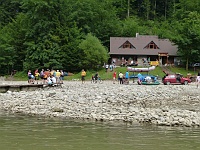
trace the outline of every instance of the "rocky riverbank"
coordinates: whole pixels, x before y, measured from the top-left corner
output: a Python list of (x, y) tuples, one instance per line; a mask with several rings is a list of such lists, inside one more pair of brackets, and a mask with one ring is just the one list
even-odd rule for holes
[(124, 85), (114, 84), (110, 81), (105, 81), (101, 84), (93, 84), (89, 82), (82, 84), (81, 81), (65, 81), (62, 87), (55, 87), (40, 89), (33, 91), (10, 92), (4, 93), (0, 93), (0, 109), (15, 113), (20, 113), (30, 115), (38, 115), (48, 117), (76, 118), (81, 119), (88, 119), (104, 121), (105, 120), (111, 120), (133, 122), (149, 123), (151, 124), (171, 126), (200, 126), (200, 94), (199, 90), (194, 83), (187, 85), (168, 85), (148, 86), (132, 84), (128, 85)]

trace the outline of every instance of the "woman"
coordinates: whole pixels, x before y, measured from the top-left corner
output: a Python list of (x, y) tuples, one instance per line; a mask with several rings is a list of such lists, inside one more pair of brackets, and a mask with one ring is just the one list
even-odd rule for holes
[(34, 83), (34, 75), (32, 75), (31, 70), (29, 70), (27, 76), (28, 74), (28, 83)]

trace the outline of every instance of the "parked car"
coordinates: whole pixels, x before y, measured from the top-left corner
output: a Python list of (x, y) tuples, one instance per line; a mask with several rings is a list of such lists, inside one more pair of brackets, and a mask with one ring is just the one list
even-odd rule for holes
[(196, 63), (192, 65), (194, 66), (192, 67), (200, 67), (200, 63)]
[(163, 84), (167, 85), (174, 84), (181, 84), (188, 85), (186, 84), (191, 83), (191, 79), (184, 77), (180, 74), (168, 74), (162, 78), (164, 79), (162, 80)]

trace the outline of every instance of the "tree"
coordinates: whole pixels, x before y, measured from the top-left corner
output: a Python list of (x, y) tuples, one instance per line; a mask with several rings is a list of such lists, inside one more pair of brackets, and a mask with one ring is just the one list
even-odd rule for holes
[(199, 44), (200, 38), (200, 14), (196, 12), (187, 12), (183, 15), (184, 17), (182, 20), (174, 22), (174, 37), (173, 35), (172, 40), (177, 46), (178, 44), (178, 52), (184, 62), (185, 62), (186, 66), (186, 70), (188, 70), (189, 62), (192, 62), (200, 58), (199, 56), (200, 52), (200, 48)]
[(7, 24), (12, 21), (12, 20), (16, 18), (16, 17), (21, 11), (20, 4), (20, 0), (1, 0), (0, 3), (0, 25), (4, 25), (3, 26)]
[(88, 34), (84, 40), (79, 44), (79, 48), (83, 51), (83, 57), (82, 55), (80, 64), (81, 63), (83, 68), (86, 69), (96, 69), (100, 66), (101, 66), (106, 62), (108, 61), (108, 53), (106, 49), (96, 37), (92, 36), (92, 34)]

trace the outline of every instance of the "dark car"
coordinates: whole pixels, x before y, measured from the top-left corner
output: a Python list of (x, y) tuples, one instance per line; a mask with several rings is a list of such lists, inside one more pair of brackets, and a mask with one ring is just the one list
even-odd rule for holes
[(191, 83), (191, 79), (183, 77), (182, 75), (178, 74), (170, 74), (165, 76), (164, 75), (162, 82), (164, 82), (162, 83), (166, 85), (175, 84), (181, 84), (188, 85), (186, 84)]
[(200, 63), (196, 63), (192, 65), (194, 66), (192, 67), (200, 67)]

